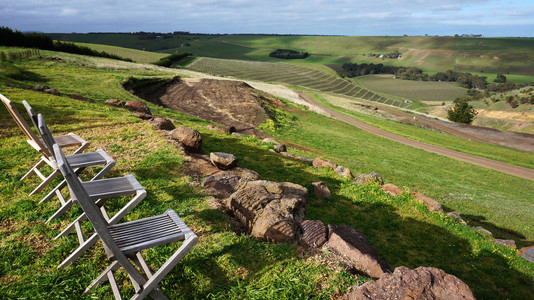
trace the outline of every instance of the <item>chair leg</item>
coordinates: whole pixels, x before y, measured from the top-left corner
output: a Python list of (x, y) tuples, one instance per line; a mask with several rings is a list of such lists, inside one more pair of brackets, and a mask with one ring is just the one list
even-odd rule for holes
[(95, 279), (90, 284), (83, 293), (85, 294), (89, 292), (95, 287), (98, 285), (103, 283), (109, 280), (108, 273), (112, 273), (111, 274), (119, 269), (120, 265), (117, 261), (113, 261), (115, 262), (112, 262), (110, 266), (109, 266)]
[(38, 169), (45, 163), (44, 159), (40, 158), (42, 159), (35, 165), (20, 179), (21, 181), (27, 178), (32, 174), (36, 172), (34, 171)]
[(71, 199), (70, 199), (62, 205), (45, 223), (49, 223), (52, 220), (64, 214), (73, 204), (73, 200)]
[[(54, 170), (49, 176), (44, 178), (42, 182), (29, 194), (30, 196), (42, 191), (47, 185), (51, 182), (59, 175), (59, 171), (58, 170)], [(39, 171), (35, 170), (36, 174), (41, 175), (42, 175)]]

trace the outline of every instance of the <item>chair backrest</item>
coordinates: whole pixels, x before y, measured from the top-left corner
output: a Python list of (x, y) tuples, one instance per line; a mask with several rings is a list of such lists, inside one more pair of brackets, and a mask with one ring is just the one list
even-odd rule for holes
[(55, 158), (55, 154), (53, 150), (53, 146), (55, 142), (53, 138), (53, 136), (46, 124), (44, 118), (42, 114), (38, 114), (38, 116), (36, 116), (37, 122), (37, 128), (42, 138), (43, 143), (47, 149), (51, 152), (53, 157)]
[(7, 109), (12, 117), (19, 127), (27, 137), (29, 144), (42, 154), (47, 157), (51, 157), (51, 154), (46, 148), (36, 135), (28, 124), (18, 111), (12, 102), (7, 98), (0, 93), (0, 99)]
[[(38, 127), (38, 121), (37, 116), (34, 110), (33, 109), (26, 100), (23, 100), (22, 102), (27, 112), (30, 117), (31, 120), (36, 128)], [(52, 151), (51, 148), (50, 151)]]
[(78, 201), (79, 203), (96, 232), (104, 244), (114, 257), (127, 272), (139, 285), (143, 285), (146, 280), (129, 261), (119, 248), (113, 239), (109, 230), (107, 221), (105, 220), (96, 204), (90, 198), (82, 183), (67, 161), (59, 146), (54, 143), (52, 147), (58, 168), (63, 175), (67, 182), (72, 198)]

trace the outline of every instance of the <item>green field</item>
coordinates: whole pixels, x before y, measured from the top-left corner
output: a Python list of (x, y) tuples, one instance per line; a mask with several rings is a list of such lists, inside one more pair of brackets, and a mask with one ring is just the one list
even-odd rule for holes
[[(148, 192), (148, 196), (126, 218), (132, 220), (174, 209), (200, 237), (199, 243), (162, 282), (161, 288), (172, 299), (329, 299), (338, 297), (350, 286), (369, 279), (350, 274), (338, 264), (332, 264), (330, 268), (320, 263), (326, 253), (309, 253), (289, 243), (269, 243), (234, 233), (230, 222), (221, 212), (208, 206), (206, 197), (190, 177), (182, 173), (185, 159), (177, 149), (147, 123), (131, 115), (128, 111), (103, 105), (106, 99), (134, 100), (138, 98), (124, 90), (121, 84), (131, 77), (146, 78), (172, 78), (179, 70), (152, 69), (120, 61), (114, 68), (111, 61), (43, 51), (42, 56), (61, 56), (61, 62), (36, 59), (18, 61), (0, 68), (0, 92), (12, 100), (22, 112), (22, 99), (28, 100), (38, 112), (43, 113), (55, 135), (73, 131), (92, 142), (91, 150), (102, 148), (117, 160), (117, 165), (109, 176), (120, 176), (132, 172)], [(309, 164), (269, 152), (272, 147), (251, 136), (242, 139), (207, 129), (208, 122), (148, 103), (153, 114), (171, 118), (201, 132), (206, 153), (217, 151), (232, 153), (238, 157), (241, 165), (256, 171), (266, 180), (288, 181), (304, 185), (310, 192), (306, 219), (318, 219), (328, 224), (349, 225), (363, 232), (375, 247), (380, 257), (394, 267), (433, 266), (459, 277), (469, 285), (478, 299), (534, 299), (534, 265), (519, 257), (512, 248), (493, 244), (493, 239), (438, 213), (431, 213), (408, 194), (396, 198), (388, 195), (375, 185), (354, 185), (331, 170), (314, 168)], [(473, 226), (481, 225), (493, 232), (495, 238), (514, 238), (520, 247), (533, 245), (534, 228), (533, 182), (419, 150), (378, 137), (338, 121), (285, 102), (275, 105), (264, 103), (276, 118), (276, 128), (270, 132), (277, 140), (300, 146), (288, 148), (290, 152), (311, 158), (319, 156), (350, 168), (356, 174), (373, 171), (380, 173), (386, 180), (408, 191), (418, 190), (442, 203), (446, 210), (456, 210)], [(75, 209), (64, 218), (48, 224), (43, 222), (57, 209), (57, 203), (37, 204), (42, 195), (28, 196), (38, 180), (18, 180), (40, 156), (29, 145), (2, 105), (0, 109), (0, 224), (0, 298), (94, 298), (110, 298), (112, 292), (108, 285), (82, 297), (83, 290), (105, 266), (105, 253), (99, 243), (76, 263), (61, 271), (55, 267), (78, 243), (74, 235), (54, 242), (51, 238), (80, 211)], [(44, 84), (59, 90), (63, 94), (80, 93), (94, 103), (40, 93), (22, 87)], [(332, 199), (318, 200), (312, 192), (312, 181), (324, 181), (332, 192)], [(175, 246), (158, 248), (149, 254), (148, 263), (158, 265)], [(122, 201), (108, 203), (111, 212), (121, 207)], [(477, 146), (479, 152), (493, 151), (494, 147)], [(123, 274), (118, 283), (123, 288), (129, 279)], [(475, 144), (465, 143), (464, 148), (475, 148)]]
[(370, 75), (366, 76), (354, 78), (366, 88), (374, 91), (380, 93), (388, 94), (400, 97), (414, 101), (451, 101), (459, 97), (466, 95), (467, 89), (460, 87), (457, 83), (447, 82), (410, 81), (408, 80), (395, 79), (392, 75)]
[(139, 63), (152, 63), (157, 61), (161, 58), (167, 56), (166, 54), (139, 50), (121, 47), (99, 44), (79, 43), (75, 43), (81, 46), (85, 46), (97, 51), (101, 51), (116, 55), (120, 57), (127, 58)]
[(407, 101), (401, 101), (388, 98), (378, 95), (370, 90), (361, 88), (350, 81), (318, 70), (291, 64), (229, 60), (209, 58), (200, 58), (186, 68), (196, 71), (223, 76), (231, 76), (236, 78), (260, 81), (282, 83), (297, 86), (354, 97), (368, 101), (376, 102), (399, 107), (409, 107), (411, 104)]

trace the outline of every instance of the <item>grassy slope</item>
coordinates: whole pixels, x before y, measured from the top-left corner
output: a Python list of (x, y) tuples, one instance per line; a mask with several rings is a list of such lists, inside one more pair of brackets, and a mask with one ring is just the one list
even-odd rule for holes
[(152, 63), (157, 61), (161, 58), (167, 56), (166, 54), (139, 50), (121, 47), (112, 46), (100, 44), (76, 43), (77, 45), (85, 46), (97, 51), (102, 51), (113, 54), (117, 55), (124, 58), (129, 58), (136, 62), (141, 63)]
[[(354, 282), (346, 273), (334, 273), (318, 265), (316, 258), (297, 258), (297, 249), (292, 245), (262, 243), (248, 237), (234, 235), (222, 214), (206, 206), (203, 197), (186, 183), (190, 180), (180, 174), (183, 158), (146, 124), (132, 117), (125, 111), (100, 105), (106, 98), (136, 99), (120, 88), (120, 82), (128, 76), (166, 76), (146, 70), (111, 70), (81, 67), (75, 63), (34, 61), (21, 63), (62, 93), (78, 92), (98, 102), (94, 104), (19, 89), (2, 87), (2, 92), (19, 105), (22, 98), (30, 101), (38, 111), (44, 113), (54, 132), (74, 131), (93, 142), (93, 148), (102, 147), (118, 160), (112, 176), (132, 172), (148, 190), (148, 196), (128, 217), (134, 219), (160, 212), (170, 207), (178, 211), (201, 237), (201, 242), (164, 281), (163, 288), (172, 298), (297, 298), (326, 298)], [(508, 248), (494, 245), (489, 238), (436, 213), (429, 213), (420, 205), (414, 204), (408, 196), (389, 197), (375, 186), (352, 186), (330, 171), (315, 169), (298, 161), (268, 153), (261, 142), (250, 139), (241, 140), (205, 129), (206, 122), (151, 105), (152, 113), (174, 118), (203, 132), (205, 150), (231, 152), (239, 157), (242, 165), (258, 171), (264, 179), (297, 182), (311, 189), (311, 182), (321, 180), (328, 184), (335, 196), (330, 200), (309, 199), (308, 218), (340, 225), (351, 225), (365, 233), (376, 247), (380, 256), (394, 267), (401, 265), (416, 267), (420, 265), (440, 267), (467, 282), (479, 298), (534, 298), (534, 267), (518, 257)], [(276, 133), (278, 138), (298, 143), (315, 150), (322, 156), (351, 168), (355, 173), (375, 170), (384, 175), (387, 181), (417, 189), (441, 201), (449, 208), (459, 208), (462, 213), (488, 217), (486, 221), (532, 236), (532, 204), (528, 202), (532, 183), (383, 140), (346, 125), (312, 113), (297, 110), (285, 128)], [(60, 228), (58, 221), (47, 226), (42, 221), (54, 211), (54, 204), (36, 205), (39, 196), (27, 196), (35, 183), (17, 181), (37, 157), (25, 143), (18, 130), (2, 108), (0, 115), (2, 145), (0, 166), (2, 170), (0, 189), (3, 200), (0, 205), (2, 272), (0, 294), (6, 297), (42, 296), (75, 298), (103, 266), (103, 251), (93, 250), (74, 266), (59, 272), (54, 267), (76, 244), (74, 236), (55, 242), (49, 240)], [(106, 287), (95, 291), (94, 297), (110, 296), (110, 290)], [(167, 249), (151, 253), (152, 261), (159, 259)]]

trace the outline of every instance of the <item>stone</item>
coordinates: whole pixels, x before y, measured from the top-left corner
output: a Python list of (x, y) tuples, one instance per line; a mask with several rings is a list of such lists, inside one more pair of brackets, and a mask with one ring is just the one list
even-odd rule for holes
[(476, 226), (478, 227), (474, 227), (474, 229), (487, 235), (492, 236), (492, 233), (488, 230), (484, 228), (481, 226)]
[(464, 225), (468, 225), (467, 222), (466, 222), (462, 219), (460, 215), (457, 211), (452, 211), (454, 212), (450, 212), (446, 214), (448, 216), (457, 220), (462, 224)]
[(183, 145), (186, 151), (196, 153), (203, 153), (202, 146), (202, 135), (197, 131), (188, 127), (180, 126), (170, 132), (171, 137)]
[(440, 203), (439, 203), (433, 199), (424, 195), (424, 194), (417, 192), (412, 192), (412, 196), (413, 195), (415, 200), (423, 202), (423, 204), (427, 207), (429, 211), (436, 211), (440, 213), (443, 213), (444, 211)]
[(271, 138), (265, 138), (262, 140), (264, 143), (268, 143), (279, 144), (277, 141)]
[(357, 180), (353, 183), (357, 185), (361, 184), (378, 183), (379, 185), (383, 185), (384, 183), (384, 181), (381, 175), (373, 171), (373, 172), (367, 174), (363, 174), (359, 175), (357, 179)]
[(339, 175), (345, 177), (349, 179), (353, 179), (355, 178), (353, 174), (350, 170), (349, 168), (346, 168), (342, 166), (338, 166), (334, 171)]
[(294, 183), (285, 182), (279, 183), (260, 180), (258, 181), (241, 182), (234, 193), (227, 200), (227, 206), (244, 229), (244, 231), (251, 234), (252, 236), (274, 242), (282, 242), (297, 241), (301, 234), (302, 230), (300, 224), (304, 219), (305, 215), (308, 196), (306, 188)]
[(231, 135), (237, 137), (238, 138), (242, 138), (242, 135), (236, 132), (231, 132)]
[(77, 93), (72, 93), (71, 95), (70, 93), (70, 98), (73, 99), (85, 101), (89, 101), (86, 98), (81, 95)]
[(378, 258), (378, 255), (375, 249), (364, 234), (350, 226), (342, 226), (328, 225), (328, 247), (349, 260), (351, 264), (351, 267), (355, 268), (357, 271), (371, 278), (378, 278), (386, 273), (391, 272), (391, 268), (384, 262)]
[(154, 116), (149, 114), (137, 112), (133, 113), (134, 116), (144, 120), (151, 120), (156, 117)]
[(398, 196), (404, 193), (404, 191), (402, 190), (397, 186), (393, 184), (388, 183), (383, 185), (382, 184), (381, 188), (383, 191), (392, 196)]
[(43, 92), (48, 89), (50, 89), (50, 87), (46, 86), (34, 86), (33, 85), (32, 90)]
[(220, 152), (211, 152), (210, 155), (210, 160), (214, 166), (215, 165), (218, 168), (223, 170), (227, 170), (232, 168), (237, 165), (238, 159), (237, 157), (232, 154)]
[(296, 157), (295, 155), (288, 152), (279, 152), (280, 155), (293, 158), (297, 158)]
[(149, 114), (151, 114), (151, 112), (148, 106), (143, 102), (139, 100), (132, 100), (134, 101), (129, 101), (124, 104), (124, 107), (133, 112), (139, 112)]
[(172, 130), (176, 128), (172, 121), (163, 117), (155, 116), (154, 118), (150, 120), (150, 122), (153, 126), (155, 128), (161, 130)]
[(314, 189), (314, 193), (317, 198), (320, 199), (328, 199), (331, 197), (331, 193), (329, 189), (325, 183), (323, 182), (313, 182), (312, 185)]
[(331, 161), (322, 159), (318, 157), (317, 156), (312, 162), (313, 167), (318, 168), (330, 168), (334, 170), (339, 166)]
[(109, 106), (118, 107), (124, 107), (126, 103), (126, 102), (120, 100), (114, 99), (107, 99), (104, 104)]
[(57, 90), (52, 88), (47, 88), (49, 89), (45, 89), (43, 92), (48, 94), (57, 95), (55, 96), (60, 96), (59, 90), (58, 92)]
[(446, 273), (440, 269), (429, 267), (419, 267), (414, 270), (401, 266), (395, 269), (393, 273), (386, 273), (381, 276), (379, 280), (367, 282), (360, 286), (354, 288), (346, 295), (345, 299), (356, 300), (370, 299), (375, 300), (398, 299), (422, 299), (461, 300), (476, 300), (468, 285), (455, 276)]
[(526, 247), (519, 250), (519, 252), (523, 258), (533, 263), (534, 263), (534, 246), (528, 246), (530, 247)]
[(313, 159), (306, 158), (302, 157), (295, 157), (298, 159), (306, 163), (312, 163), (313, 161)]
[(274, 146), (276, 151), (280, 153), (287, 152), (287, 148), (285, 144), (275, 144)]
[(516, 244), (515, 240), (497, 239), (496, 238), (494, 242), (497, 244), (502, 245), (503, 245), (515, 248), (516, 246)]
[(300, 243), (305, 246), (310, 247), (314, 247), (318, 248), (322, 246), (327, 240), (326, 227), (322, 221), (318, 220), (304, 220), (301, 224), (302, 231), (302, 235), (300, 239)]
[(225, 198), (229, 196), (234, 192), (235, 188), (241, 180), (241, 177), (235, 174), (227, 173), (219, 173), (208, 177), (202, 181), (201, 186), (207, 189), (212, 191), (214, 194), (220, 198)]

